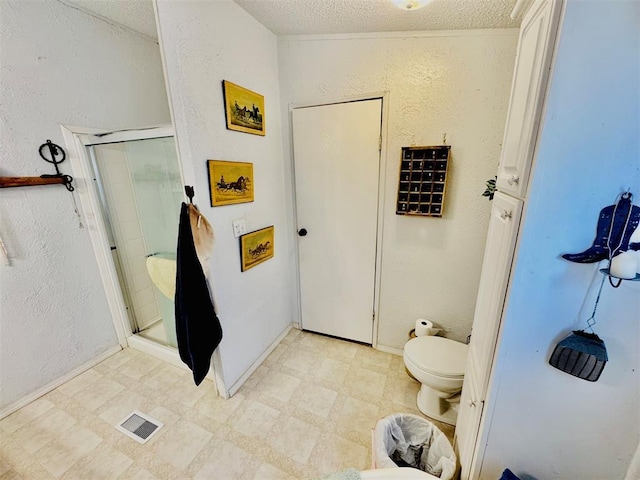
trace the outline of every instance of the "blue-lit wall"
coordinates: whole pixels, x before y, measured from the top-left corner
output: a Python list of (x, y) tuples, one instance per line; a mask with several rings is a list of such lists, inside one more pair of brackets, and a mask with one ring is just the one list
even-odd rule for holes
[(598, 383), (589, 383), (550, 367), (547, 361), (556, 342), (572, 329), (585, 328), (584, 320), (590, 315), (601, 278), (596, 264), (573, 264), (559, 258), (561, 253), (582, 251), (592, 244), (599, 210), (610, 204), (623, 189), (630, 186), (635, 195), (634, 204), (640, 204), (640, 2), (570, 0), (566, 7), (525, 217), (504, 320), (494, 380), (487, 408), (490, 422), (481, 478), (497, 479), (506, 466), (524, 478), (549, 479), (622, 479), (640, 439), (640, 282), (625, 282), (616, 290), (605, 284), (597, 315), (596, 331), (606, 343), (610, 359)]

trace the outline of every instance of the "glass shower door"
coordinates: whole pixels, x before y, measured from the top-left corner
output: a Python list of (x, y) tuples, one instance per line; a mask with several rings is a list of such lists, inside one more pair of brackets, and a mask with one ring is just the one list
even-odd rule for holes
[(130, 319), (133, 332), (162, 344), (176, 347), (176, 340), (173, 295), (175, 284), (175, 260), (180, 206), (183, 199), (182, 183), (177, 155), (173, 136), (140, 140), (133, 140), (95, 145), (89, 147), (108, 231), (123, 295)]

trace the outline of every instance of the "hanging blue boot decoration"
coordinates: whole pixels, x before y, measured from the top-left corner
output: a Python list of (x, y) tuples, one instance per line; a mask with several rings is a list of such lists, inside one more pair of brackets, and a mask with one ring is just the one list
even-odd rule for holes
[(593, 263), (612, 258), (617, 254), (630, 250), (640, 251), (640, 243), (630, 243), (631, 236), (640, 223), (640, 207), (632, 205), (632, 194), (628, 191), (622, 194), (616, 204), (605, 207), (601, 210), (598, 221), (596, 237), (591, 247), (581, 253), (561, 255), (563, 259), (573, 262), (580, 263)]

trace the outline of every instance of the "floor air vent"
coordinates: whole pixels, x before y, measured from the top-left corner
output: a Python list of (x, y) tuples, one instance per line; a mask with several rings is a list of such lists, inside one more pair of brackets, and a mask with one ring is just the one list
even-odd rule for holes
[(156, 434), (163, 425), (163, 423), (144, 414), (138, 411), (134, 411), (116, 426), (118, 430), (142, 444), (146, 443), (152, 436)]

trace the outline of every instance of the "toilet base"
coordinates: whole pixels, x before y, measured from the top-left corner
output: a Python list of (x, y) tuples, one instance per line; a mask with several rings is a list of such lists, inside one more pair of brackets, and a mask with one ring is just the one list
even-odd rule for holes
[(455, 426), (457, 420), (460, 397), (460, 393), (453, 394), (448, 398), (442, 398), (442, 395), (447, 395), (442, 392), (436, 391), (423, 383), (417, 395), (417, 407), (423, 414), (435, 420), (451, 425)]

